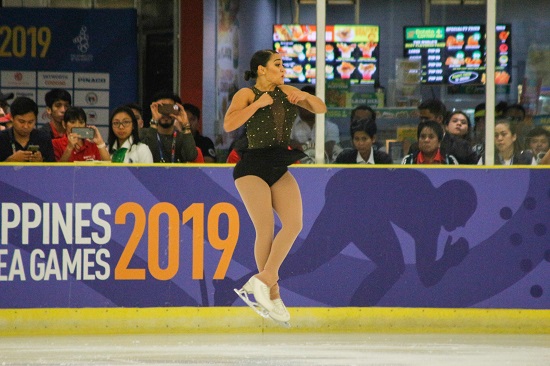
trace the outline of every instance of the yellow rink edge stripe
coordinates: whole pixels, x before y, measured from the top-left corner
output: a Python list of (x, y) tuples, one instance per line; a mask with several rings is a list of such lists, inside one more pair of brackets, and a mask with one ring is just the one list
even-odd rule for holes
[(150, 333), (187, 333), (298, 332), (380, 332), (403, 333), (489, 333), (550, 334), (550, 310), (506, 309), (388, 308), (365, 307), (321, 308), (289, 308), (292, 328), (288, 329), (279, 326), (269, 319), (263, 319), (247, 307), (164, 307), (162, 308), (78, 308), (16, 309), (0, 309), (0, 336), (93, 334)]

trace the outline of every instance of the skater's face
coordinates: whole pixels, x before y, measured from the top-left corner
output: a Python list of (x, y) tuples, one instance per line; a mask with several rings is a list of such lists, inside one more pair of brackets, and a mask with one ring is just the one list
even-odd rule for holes
[(374, 137), (372, 138), (366, 133), (363, 131), (358, 131), (354, 133), (353, 140), (353, 144), (354, 146), (362, 156), (369, 156), (373, 144), (375, 140)]
[(436, 153), (439, 148), (440, 142), (437, 133), (433, 129), (428, 127), (424, 127), (421, 131), (418, 139), (419, 149), (423, 154), (430, 155)]
[(276, 85), (280, 85), (284, 84), (285, 67), (284, 68), (281, 56), (278, 54), (272, 54), (270, 59), (265, 67), (260, 65), (258, 68), (258, 73), (259, 77), (261, 76), (265, 76), (266, 80)]

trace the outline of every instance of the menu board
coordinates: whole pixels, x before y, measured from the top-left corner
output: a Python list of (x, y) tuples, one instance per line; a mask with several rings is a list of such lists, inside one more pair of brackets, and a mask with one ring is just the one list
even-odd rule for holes
[[(410, 60), (420, 60), (422, 67), (422, 82), (429, 84), (486, 84), (486, 30), (484, 25), (456, 25), (452, 26), (404, 27), (404, 56)], [(495, 84), (509, 84), (511, 71), (511, 48), (510, 25), (497, 25), (496, 30), (497, 39), (495, 80)]]
[[(375, 25), (326, 25), (326, 63), (325, 67), (326, 79), (347, 79), (352, 84), (374, 84), (379, 78), (378, 66), (379, 56), (379, 27)], [(285, 82), (296, 83), (313, 83), (316, 76), (316, 25), (279, 24), (274, 26), (273, 39), (273, 47), (281, 55), (285, 69)]]

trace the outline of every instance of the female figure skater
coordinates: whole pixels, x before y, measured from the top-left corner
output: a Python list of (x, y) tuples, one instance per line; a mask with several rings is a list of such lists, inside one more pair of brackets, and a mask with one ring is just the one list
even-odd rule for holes
[[(284, 76), (285, 72), (280, 55), (275, 51), (267, 49), (258, 51), (251, 57), (250, 70), (245, 72), (244, 80), (257, 79), (254, 87), (241, 89), (235, 94), (224, 118), (224, 129), (229, 132), (246, 124), (248, 147), (235, 167), (233, 174), (236, 187), (250, 216), (256, 232), (254, 251), (255, 259), (259, 273), (251, 278), (240, 290), (234, 289), (244, 301), (261, 315), (282, 323), (288, 323), (290, 315), (280, 297), (278, 285), (279, 269), (302, 228), (302, 204), (300, 191), (296, 181), (286, 167), (305, 156), (302, 151), (288, 149), (292, 125), (297, 116), (299, 106), (309, 110), (314, 113), (326, 113), (326, 105), (320, 98), (288, 85), (284, 85)], [(281, 230), (274, 236), (274, 210), (281, 221)], [(254, 294), (255, 303), (248, 299), (248, 294)]]

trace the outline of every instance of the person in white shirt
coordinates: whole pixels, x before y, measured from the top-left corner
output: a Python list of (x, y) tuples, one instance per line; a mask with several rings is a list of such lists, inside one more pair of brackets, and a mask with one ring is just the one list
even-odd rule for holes
[[(308, 162), (315, 162), (315, 114), (303, 108), (299, 108), (299, 114), (293, 125), (291, 133), (291, 147), (303, 150), (309, 157)], [(333, 122), (325, 120), (325, 163), (332, 163), (341, 151), (343, 150), (340, 145), (340, 134), (338, 126)], [(315, 88), (310, 85), (306, 85), (301, 90), (310, 94), (315, 95)]]
[(153, 163), (153, 157), (148, 145), (141, 143), (139, 137), (138, 120), (130, 107), (122, 106), (115, 109), (111, 114), (109, 122), (109, 129), (108, 144), (112, 162), (129, 163)]
[(373, 147), (376, 140), (377, 127), (376, 123), (372, 117), (368, 117), (359, 120), (353, 121), (350, 127), (350, 136), (352, 137), (353, 149), (345, 149), (337, 157), (335, 161), (336, 164), (392, 164), (393, 162), (392, 158), (387, 154), (379, 150), (375, 150)]

